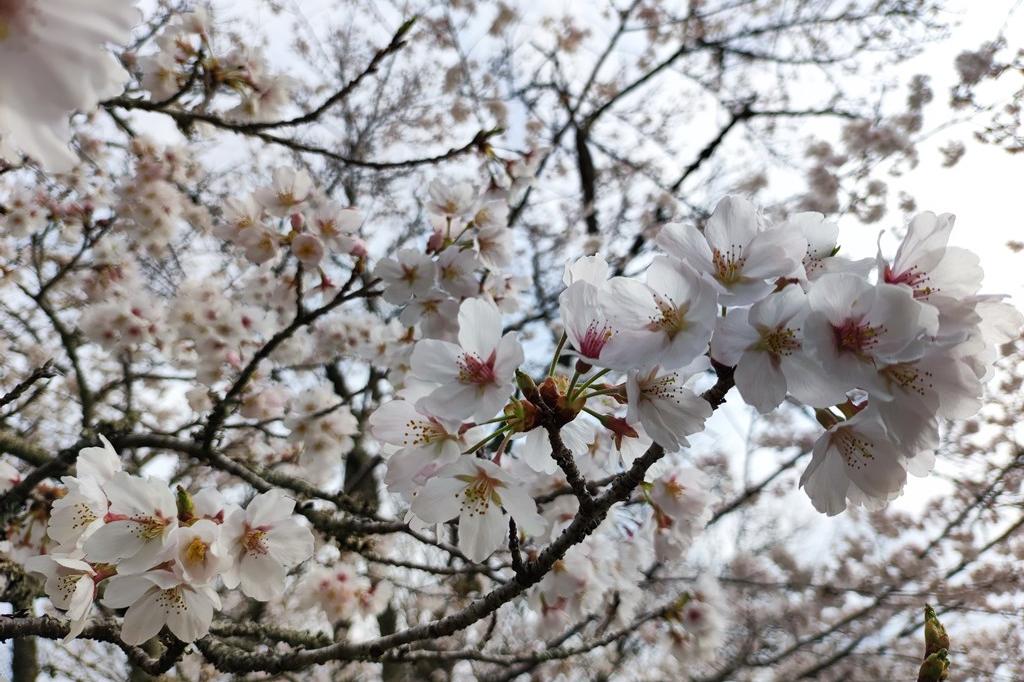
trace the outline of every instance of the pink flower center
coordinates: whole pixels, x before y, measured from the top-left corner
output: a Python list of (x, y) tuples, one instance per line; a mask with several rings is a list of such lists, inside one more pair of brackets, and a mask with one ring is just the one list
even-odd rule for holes
[(927, 284), (930, 277), (928, 273), (919, 270), (916, 265), (901, 273), (895, 273), (890, 266), (886, 265), (883, 276), (885, 282), (891, 284), (900, 284), (908, 286), (913, 289), (913, 295), (915, 299), (921, 299), (926, 298), (937, 290)]
[(579, 353), (585, 357), (593, 359), (599, 358), (603, 348), (611, 338), (614, 333), (608, 325), (593, 320), (588, 326), (580, 340)]
[(263, 528), (251, 528), (247, 527), (242, 539), (241, 543), (248, 554), (252, 555), (256, 554), (261, 555), (267, 554), (268, 551), (265, 540), (266, 532)]
[(879, 337), (888, 330), (884, 325), (872, 326), (865, 324), (860, 319), (848, 319), (838, 326), (833, 325), (833, 332), (836, 345), (839, 352), (849, 352), (861, 356), (866, 355), (878, 343)]
[(481, 361), (479, 357), (471, 353), (467, 353), (463, 354), (458, 363), (459, 375), (460, 382), (484, 385), (496, 382), (496, 377), (494, 369), (494, 365), (496, 360), (496, 351), (492, 351), (487, 361)]

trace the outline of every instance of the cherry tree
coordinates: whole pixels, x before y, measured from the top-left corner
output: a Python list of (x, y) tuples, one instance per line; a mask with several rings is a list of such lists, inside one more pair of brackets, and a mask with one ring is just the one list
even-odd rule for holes
[[(504, 2), (302, 4), (216, 3), (0, 0), (0, 386), (0, 582), (13, 679), (246, 678), (255, 675), (334, 679), (942, 679), (1024, 674), (1020, 630), (1002, 618), (1019, 610), (1021, 448), (1017, 445), (1022, 317), (1002, 293), (985, 288), (980, 257), (950, 244), (954, 215), (915, 210), (896, 231), (898, 243), (857, 254), (844, 241), (837, 213), (871, 224), (886, 216), (888, 185), (876, 168), (912, 166), (929, 91), (925, 78), (911, 78), (897, 104), (870, 75), (912, 56), (919, 38), (936, 31), (936, 4), (924, 0), (623, 2), (561, 12)], [(928, 495), (902, 498), (910, 476), (931, 481)], [(738, 420), (747, 422), (745, 447), (725, 435)]]

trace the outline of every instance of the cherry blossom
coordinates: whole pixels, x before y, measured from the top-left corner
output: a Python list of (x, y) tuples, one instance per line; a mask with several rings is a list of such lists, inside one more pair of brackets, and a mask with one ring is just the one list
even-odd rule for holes
[(107, 581), (102, 603), (109, 608), (127, 608), (121, 630), (121, 640), (128, 644), (140, 645), (156, 636), (164, 626), (176, 637), (183, 642), (192, 642), (203, 637), (208, 633), (215, 609), (219, 609), (221, 605), (220, 599), (215, 590), (207, 585), (194, 585), (187, 581), (177, 570), (154, 569), (137, 575), (117, 575)]
[(665, 225), (657, 236), (657, 243), (670, 255), (689, 265), (713, 283), (720, 293), (722, 305), (745, 305), (760, 299), (772, 290), (774, 279), (794, 273), (807, 252), (807, 242), (800, 231), (780, 227), (764, 229), (753, 205), (740, 197), (725, 197), (717, 205), (702, 233), (694, 227), (675, 223)]
[(350, 252), (355, 245), (354, 235), (363, 221), (363, 217), (359, 210), (353, 207), (345, 208), (336, 202), (328, 201), (319, 205), (310, 222), (320, 238), (328, 249), (335, 252), (344, 253)]
[(167, 486), (157, 479), (133, 476), (123, 472), (117, 472), (102, 487), (110, 503), (103, 525), (88, 538), (83, 546), (86, 560), (95, 563), (118, 563), (119, 573), (138, 573), (153, 567), (158, 563), (171, 533), (177, 526), (177, 510), (174, 498)]
[(480, 283), (474, 275), (477, 265), (477, 255), (471, 250), (464, 250), (454, 246), (450, 246), (439, 254), (437, 261), (438, 283), (441, 289), (458, 298), (474, 296), (479, 293)]
[(291, 245), (292, 251), (301, 263), (308, 268), (315, 268), (323, 259), (325, 255), (324, 243), (315, 235), (308, 233), (303, 233), (298, 235), (292, 240)]
[(717, 296), (715, 289), (685, 264), (674, 263), (665, 257), (656, 257), (647, 271), (646, 284), (630, 279), (618, 277), (609, 280), (604, 309), (615, 331), (615, 354), (607, 363), (617, 369), (649, 368), (659, 365), (668, 370), (684, 367), (706, 351), (714, 324)]
[(92, 609), (94, 599), (96, 572), (91, 565), (72, 555), (56, 553), (31, 557), (25, 561), (25, 568), (31, 572), (42, 574), (45, 579), (44, 590), (54, 606), (64, 611), (70, 623), (70, 629), (64, 639), (65, 643), (78, 636), (88, 622)]
[(432, 181), (427, 188), (429, 199), (427, 207), (430, 212), (438, 216), (451, 220), (467, 217), (473, 210), (477, 202), (476, 191), (471, 184), (464, 182), (449, 183), (439, 178)]
[(188, 526), (181, 526), (175, 529), (169, 539), (170, 551), (180, 569), (183, 580), (192, 584), (203, 585), (210, 584), (216, 576), (229, 566), (230, 560), (221, 544), (219, 525), (207, 519), (201, 519)]
[(9, 490), (21, 480), (20, 472), (12, 465), (8, 461), (0, 460), (0, 492), (5, 492)]
[(354, 567), (340, 562), (331, 567), (317, 565), (304, 576), (298, 589), (299, 603), (303, 609), (321, 609), (331, 623), (342, 621), (351, 621), (355, 616), (368, 617), (376, 616), (385, 609), (392, 592), (390, 583), (381, 580), (375, 584), (367, 576), (358, 574)]
[(839, 226), (834, 222), (828, 221), (823, 214), (815, 212), (803, 212), (791, 215), (779, 229), (786, 231), (799, 231), (807, 242), (807, 251), (796, 274), (798, 280), (805, 284), (816, 280), (821, 275), (840, 272), (850, 272), (866, 277), (875, 264), (871, 258), (860, 259), (855, 261), (838, 254), (839, 250), (838, 242)]
[(278, 167), (273, 174), (273, 180), (272, 185), (258, 189), (254, 195), (257, 202), (265, 208), (267, 212), (274, 216), (285, 217), (301, 208), (310, 197), (313, 187), (311, 177), (303, 170), (298, 170), (288, 167)]
[(513, 373), (523, 360), (523, 350), (514, 331), (501, 336), (501, 315), (493, 301), (475, 298), (464, 301), (460, 307), (458, 345), (449, 342), (429, 339), (419, 341), (414, 348), (411, 360), (413, 375), (438, 386), (422, 400), (424, 408), (431, 413), (453, 419), (489, 419), (500, 409), (513, 390)]
[(458, 334), (458, 321), (459, 301), (453, 298), (443, 291), (433, 289), (413, 299), (402, 311), (399, 318), (402, 323), (410, 327), (418, 324), (423, 338), (452, 339)]
[[(800, 477), (800, 485), (807, 493), (816, 509), (830, 516), (838, 514), (846, 509), (848, 503), (877, 509), (900, 494), (905, 484), (909, 467), (916, 472), (929, 469), (934, 459), (929, 452), (937, 445), (937, 433), (934, 428), (920, 430), (915, 443), (896, 443), (889, 435), (879, 417), (872, 411), (866, 410), (844, 421), (835, 421), (815, 444), (810, 462)], [(911, 464), (915, 459), (919, 460), (916, 466)]]
[(853, 274), (828, 274), (819, 278), (808, 294), (809, 313), (804, 324), (804, 342), (818, 362), (828, 369), (841, 389), (859, 388), (887, 396), (886, 386), (877, 375), (876, 365), (918, 359), (924, 354), (927, 336), (938, 330), (938, 318), (935, 310), (916, 301), (908, 288), (884, 283), (872, 285)]
[[(536, 426), (526, 432), (522, 442), (521, 449), (523, 460), (534, 471), (552, 475), (559, 467), (552, 456), (552, 447), (549, 433), (544, 426)], [(559, 431), (559, 436), (563, 444), (573, 456), (580, 456), (588, 450), (588, 439), (592, 430), (584, 423), (583, 419), (577, 419), (561, 427)]]
[(808, 355), (804, 347), (803, 330), (804, 320), (810, 311), (804, 292), (798, 286), (787, 286), (782, 291), (768, 296), (747, 309), (732, 308), (718, 321), (711, 345), (711, 356), (723, 364), (735, 367), (736, 386), (744, 400), (762, 413), (767, 413), (779, 406), (789, 393), (805, 404), (821, 407), (837, 404), (845, 399), (845, 390), (830, 379), (824, 369)]
[(629, 372), (626, 390), (628, 401), (627, 420), (633, 423), (640, 422), (650, 437), (668, 452), (673, 452), (689, 444), (685, 436), (702, 431), (706, 420), (712, 415), (711, 406), (687, 387), (687, 377), (685, 372), (664, 372), (656, 366), (649, 371), (633, 370)]
[(371, 415), (369, 422), (371, 432), (377, 439), (400, 448), (389, 456), (385, 481), (392, 490), (409, 492), (422, 485), (442, 467), (457, 460), (467, 444), (460, 430), (461, 423), (431, 415), (422, 408), (404, 400), (394, 400), (383, 405)]
[(412, 504), (411, 512), (426, 523), (439, 523), (459, 517), (459, 547), (472, 561), (483, 561), (507, 540), (509, 531), (506, 511), (512, 516), (520, 530), (528, 535), (543, 533), (545, 522), (536, 511), (534, 502), (520, 483), (492, 462), (466, 456), (440, 470), (423, 488)]
[[(71, 137), (70, 116), (77, 111), (90, 112), (103, 100), (121, 93), (130, 76), (107, 49), (108, 43), (124, 45), (140, 16), (131, 0), (100, 0), (96, 2), (77, 0), (55, 0), (44, 2), (25, 0), (5, 0), (0, 7), (0, 61), (4, 66), (4, 75), (0, 82), (0, 100), (5, 104), (0, 116), (0, 157), (16, 164), (22, 152), (52, 171), (68, 171), (77, 161), (68, 146)], [(38, 87), (41, 82), (49, 83), (49, 87)]]
[(225, 586), (231, 589), (238, 586), (248, 596), (261, 601), (266, 601), (281, 595), (284, 591), (286, 570), (311, 557), (313, 550), (313, 537), (308, 527), (301, 524), (292, 516), (295, 501), (276, 488), (253, 497), (245, 509), (236, 509), (225, 519), (222, 529), (222, 542), (233, 564), (222, 576)]
[(404, 248), (397, 253), (397, 259), (390, 258), (379, 261), (374, 271), (374, 276), (381, 279), (386, 286), (383, 296), (386, 301), (398, 305), (404, 304), (412, 297), (429, 292), (434, 287), (437, 275), (437, 264), (427, 255)]
[(952, 214), (936, 215), (930, 212), (923, 212), (913, 218), (891, 264), (879, 254), (878, 265), (882, 280), (886, 283), (910, 287), (916, 300), (932, 302), (945, 298), (956, 300), (976, 293), (980, 287), (983, 273), (976, 255), (965, 249), (947, 246), (955, 218)]

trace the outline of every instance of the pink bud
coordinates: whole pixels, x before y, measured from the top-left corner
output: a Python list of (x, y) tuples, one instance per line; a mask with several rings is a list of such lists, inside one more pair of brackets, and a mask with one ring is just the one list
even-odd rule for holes
[(350, 249), (350, 254), (358, 258), (366, 258), (368, 254), (367, 248), (365, 243), (362, 239), (354, 238), (352, 247)]
[(292, 229), (296, 231), (300, 231), (303, 227), (305, 223), (305, 219), (302, 213), (295, 212), (291, 214), (290, 218), (290, 222)]
[(440, 252), (444, 247), (444, 235), (439, 231), (435, 231), (428, 240), (427, 245), (427, 252)]

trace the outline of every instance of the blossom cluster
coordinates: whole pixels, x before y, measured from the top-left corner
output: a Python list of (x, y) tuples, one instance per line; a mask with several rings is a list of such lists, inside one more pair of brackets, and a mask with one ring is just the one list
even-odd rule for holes
[[(291, 101), (296, 84), (290, 77), (272, 72), (266, 60), (259, 50), (230, 36), (219, 37), (210, 9), (200, 6), (193, 11), (175, 15), (155, 37), (156, 52), (141, 56), (129, 55), (129, 61), (134, 61), (140, 76), (140, 83), (154, 101), (160, 102), (182, 97), (194, 83), (200, 83), (209, 91), (231, 93), (236, 101), (235, 105), (222, 112), (225, 119), (236, 121), (266, 122), (276, 120)], [(220, 49), (222, 42), (230, 45), (229, 49)]]
[[(413, 517), (428, 525), (458, 518), (460, 547), (472, 560), (482, 560), (506, 541), (509, 514), (525, 537), (541, 535), (552, 521), (538, 512), (528, 493), (564, 467), (553, 458), (553, 447), (562, 447), (585, 473), (602, 449), (612, 455), (594, 474), (629, 465), (654, 442), (670, 454), (688, 446), (688, 436), (702, 431), (713, 410), (694, 390), (712, 365), (731, 368), (740, 397), (759, 412), (767, 413), (786, 403), (806, 409), (825, 429), (800, 480), (815, 507), (831, 516), (854, 504), (877, 508), (901, 493), (908, 474), (924, 475), (932, 468), (941, 419), (963, 419), (976, 412), (996, 345), (1012, 337), (1021, 322), (1018, 313), (998, 296), (978, 295), (982, 276), (976, 255), (948, 244), (953, 216), (922, 213), (913, 219), (894, 258), (852, 260), (838, 254), (838, 227), (817, 213), (800, 213), (780, 224), (770, 224), (748, 201), (734, 196), (723, 199), (702, 229), (685, 224), (665, 224), (656, 240), (663, 253), (654, 257), (642, 278), (614, 276), (602, 256), (588, 256), (567, 264), (559, 303), (569, 367), (561, 370), (562, 344), (539, 384), (523, 372), (524, 350), (514, 331), (503, 332), (501, 309), (485, 292), (470, 298), (478, 252), (467, 245), (456, 251), (446, 244), (471, 227), (472, 194), (457, 187), (434, 185), (430, 188), (439, 227), (423, 253), (406, 249), (374, 270), (385, 283), (385, 300), (409, 308), (441, 291), (436, 318), (417, 310), (420, 336), (411, 353), (409, 374), (395, 401), (382, 405), (370, 418), (371, 433), (388, 447), (387, 485), (409, 501)], [(678, 558), (703, 523), (709, 483), (698, 470), (656, 470), (648, 484), (655, 546), (661, 558)], [(458, 297), (457, 326), (449, 326)]]
[(215, 233), (220, 237), (240, 247), (251, 262), (260, 264), (273, 260), (282, 246), (288, 246), (295, 259), (314, 272), (326, 256), (350, 254), (357, 257), (365, 256), (365, 246), (355, 233), (363, 221), (358, 209), (341, 207), (337, 202), (315, 195), (311, 178), (305, 171), (282, 167), (276, 170), (271, 184), (258, 190), (252, 196), (228, 200), (223, 222), (218, 225)]
[(284, 594), (287, 571), (312, 556), (315, 543), (311, 531), (292, 514), (295, 502), (276, 488), (254, 496), (244, 508), (225, 500), (217, 488), (205, 488), (193, 495), (179, 486), (175, 492), (159, 479), (128, 474), (110, 443), (101, 436), (103, 447), (86, 447), (78, 453), (75, 475), (62, 477), (66, 489), (53, 503), (46, 530), (53, 544), (46, 553), (26, 559), (25, 568), (45, 576), (45, 592), (55, 607), (64, 611), (71, 625), (67, 639), (75, 638), (86, 627), (99, 592), (102, 605), (113, 609), (126, 608), (120, 636), (124, 642), (139, 645), (155, 636), (164, 626), (184, 643), (206, 636), (221, 601), (217, 589), (218, 580), (228, 589), (238, 588), (249, 598), (267, 602)]

